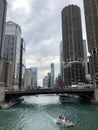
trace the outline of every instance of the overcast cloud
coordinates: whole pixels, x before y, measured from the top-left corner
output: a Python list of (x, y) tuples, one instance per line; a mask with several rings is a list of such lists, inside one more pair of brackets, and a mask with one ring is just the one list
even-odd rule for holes
[[(54, 63), (55, 67), (55, 75), (56, 77), (59, 72), (59, 44), (62, 39), (62, 36), (61, 31), (62, 33), (61, 26), (61, 12), (64, 7), (70, 4), (75, 4), (79, 5), (82, 10), (81, 9), (82, 18), (84, 17), (83, 10), (83, 5), (82, 0), (7, 0), (8, 4), (7, 11), (7, 21), (12, 21), (20, 25), (22, 32), (22, 37), (24, 38), (26, 45), (26, 67), (38, 67), (38, 83), (41, 84), (42, 84), (42, 80), (45, 75), (50, 71), (50, 66), (52, 62)], [(85, 24), (84, 19), (82, 19), (83, 21), (82, 25), (83, 31), (83, 36), (85, 39)]]

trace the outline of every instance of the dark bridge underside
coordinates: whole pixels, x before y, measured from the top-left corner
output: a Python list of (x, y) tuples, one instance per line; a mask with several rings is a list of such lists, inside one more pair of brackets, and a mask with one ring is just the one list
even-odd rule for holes
[(27, 96), (41, 94), (64, 94), (67, 93), (65, 94), (79, 95), (80, 97), (89, 98), (93, 98), (94, 93), (94, 89), (92, 88), (78, 89), (74, 88), (72, 89), (68, 88), (66, 89), (37, 89), (22, 91), (10, 91), (5, 93), (5, 100), (11, 100), (13, 98), (18, 98), (22, 96)]

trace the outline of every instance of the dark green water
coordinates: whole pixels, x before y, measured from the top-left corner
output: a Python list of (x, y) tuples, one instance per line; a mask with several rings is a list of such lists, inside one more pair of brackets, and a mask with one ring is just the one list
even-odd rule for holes
[[(23, 103), (6, 110), (0, 110), (0, 130), (98, 130), (98, 105), (82, 104), (66, 104), (64, 105), (59, 103), (59, 100), (57, 96), (53, 95), (54, 96), (41, 95), (37, 97), (36, 96), (28, 97), (25, 98), (25, 102)], [(64, 126), (56, 124), (56, 121), (59, 114), (65, 115), (67, 117), (72, 120), (75, 124), (75, 126), (69, 127), (67, 128)]]

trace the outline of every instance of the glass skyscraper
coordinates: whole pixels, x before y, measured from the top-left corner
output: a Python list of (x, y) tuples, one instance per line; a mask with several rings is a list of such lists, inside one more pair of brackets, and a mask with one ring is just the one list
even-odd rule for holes
[(4, 36), (5, 23), (6, 19), (6, 14), (7, 4), (6, 0), (0, 0), (0, 57), (4, 56), (2, 54), (2, 53), (4, 50), (3, 44)]
[(23, 38), (21, 38), (21, 42), (20, 55), (20, 62), (19, 75), (19, 88), (20, 90), (24, 88), (24, 76), (26, 67), (25, 66), (25, 43)]
[(60, 53), (60, 74), (62, 77), (63, 79), (63, 69), (64, 71), (63, 66), (64, 62), (63, 53), (63, 44), (61, 40), (59, 47)]
[(11, 21), (8, 21), (6, 24), (5, 32), (5, 36), (4, 49), (4, 56), (7, 60), (12, 62), (12, 72), (13, 84), (12, 82), (13, 86), (13, 90), (15, 87), (15, 89), (17, 88), (18, 90), (19, 80), (19, 75), (20, 59), (20, 52), (21, 36), (21, 29), (19, 25)]
[(51, 63), (51, 88), (55, 87), (54, 86), (54, 63)]
[(37, 78), (38, 68), (36, 67), (31, 67), (30, 70), (33, 74), (34, 76), (34, 87), (37, 87)]
[(4, 59), (3, 58), (4, 46), (3, 41), (4, 43), (4, 32), (5, 28), (6, 14), (7, 4), (6, 0), (0, 0), (0, 82), (4, 82), (3, 75), (3, 67)]

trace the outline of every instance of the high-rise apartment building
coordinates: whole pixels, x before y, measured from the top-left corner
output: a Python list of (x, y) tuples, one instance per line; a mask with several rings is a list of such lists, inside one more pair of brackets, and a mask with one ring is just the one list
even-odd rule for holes
[(89, 74), (88, 73), (87, 62), (88, 57), (87, 59), (87, 49), (86, 44), (86, 40), (83, 40), (83, 47), (84, 57), (85, 69), (85, 75)]
[(87, 51), (86, 40), (83, 40), (83, 47), (84, 57), (84, 61), (87, 62), (88, 56), (87, 55)]
[(51, 86), (51, 73), (48, 73), (47, 76), (44, 77), (43, 82), (43, 87), (46, 88), (50, 88)]
[(16, 88), (18, 89), (19, 83), (19, 74), (20, 58), (20, 53), (21, 37), (21, 29), (19, 25), (11, 21), (8, 21), (6, 24), (5, 30), (5, 34), (4, 49), (4, 56), (7, 60), (12, 62), (12, 76), (13, 80), (12, 78), (13, 89), (17, 89)]
[(60, 88), (64, 87), (63, 86), (63, 81), (62, 76), (58, 75), (58, 77), (56, 79), (56, 83), (55, 87)]
[[(88, 79), (90, 76), (88, 72), (88, 67), (87, 63), (88, 65), (88, 60), (87, 51), (86, 40), (83, 40), (83, 46), (84, 50), (83, 48), (84, 52), (84, 58), (85, 70), (85, 77), (87, 83), (88, 81)], [(89, 80), (90, 80), (90, 79), (89, 78)]]
[(33, 89), (34, 87), (34, 76), (30, 69), (26, 69), (25, 71), (24, 80), (24, 87), (25, 91), (27, 89)]
[(34, 79), (34, 87), (37, 87), (37, 78), (38, 68), (36, 67), (33, 67), (29, 68), (32, 73), (33, 73)]
[(48, 76), (48, 88), (52, 87), (51, 86), (51, 73), (49, 71)]
[(64, 63), (63, 52), (63, 44), (61, 40), (59, 47), (60, 49), (59, 48), (60, 52), (60, 74), (63, 79), (63, 77), (64, 71), (63, 73), (64, 70), (63, 65), (64, 67)]
[(3, 68), (3, 76), (4, 82), (4, 86), (6, 90), (12, 90), (12, 62), (5, 60), (4, 59)]
[(85, 80), (84, 62), (83, 64), (84, 57), (83, 52), (83, 47), (82, 30), (81, 19), (80, 8), (78, 6), (74, 5), (70, 5), (66, 7), (62, 10), (62, 38), (63, 46), (64, 62), (65, 62), (64, 65), (64, 81), (68, 86), (68, 84), (70, 85), (74, 83), (80, 82), (84, 82)]
[(53, 89), (54, 85), (54, 63), (51, 63), (51, 86)]
[(20, 62), (19, 75), (19, 88), (20, 90), (23, 89), (24, 85), (24, 81), (25, 67), (25, 43), (23, 38), (21, 38), (21, 42), (20, 53)]
[(48, 88), (48, 76), (45, 76), (43, 79), (43, 88)]
[(6, 16), (7, 4), (6, 0), (0, 0), (0, 82), (4, 82), (3, 75), (3, 58), (4, 46), (3, 41), (4, 43), (4, 34), (5, 26)]
[(86, 28), (87, 36), (88, 46), (88, 50), (90, 54), (89, 61), (90, 67), (90, 71), (91, 77), (93, 82), (95, 82), (96, 78), (96, 75), (98, 79), (98, 0), (84, 0), (84, 8), (85, 14)]

